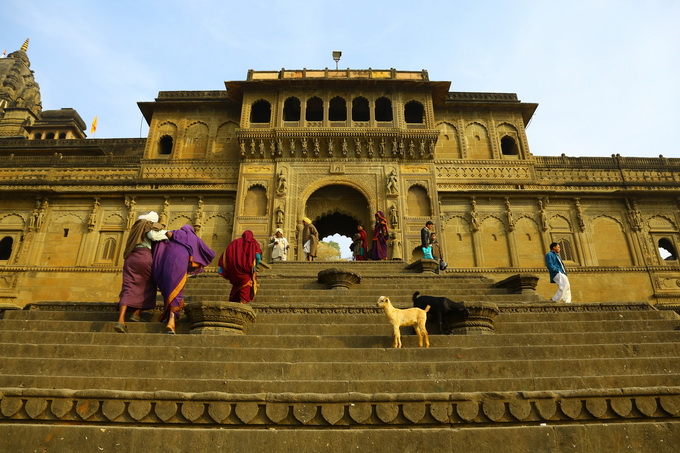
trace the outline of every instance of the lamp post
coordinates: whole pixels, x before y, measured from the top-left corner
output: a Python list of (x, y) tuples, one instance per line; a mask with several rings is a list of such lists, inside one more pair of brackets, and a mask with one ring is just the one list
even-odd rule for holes
[(332, 51), (332, 55), (334, 60), (336, 63), (336, 70), (338, 70), (338, 63), (341, 57), (342, 53), (341, 51)]

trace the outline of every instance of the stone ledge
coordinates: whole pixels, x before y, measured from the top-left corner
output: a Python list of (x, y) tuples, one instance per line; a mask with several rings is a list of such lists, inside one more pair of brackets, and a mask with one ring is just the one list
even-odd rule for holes
[(420, 259), (408, 265), (405, 269), (413, 270), (419, 273), (425, 273), (436, 274), (439, 269), (439, 260)]
[(102, 390), (40, 389), (0, 388), (0, 421), (54, 423), (75, 422), (80, 424), (121, 425), (132, 423), (138, 424), (246, 426), (342, 426), (365, 427), (397, 426), (442, 427), (451, 425), (516, 424), (560, 423), (574, 421), (602, 421), (666, 419), (680, 417), (680, 386), (540, 392), (513, 392), (376, 394), (344, 393), (337, 394), (291, 393), (232, 394), (219, 392), (183, 393), (165, 391), (149, 392)]

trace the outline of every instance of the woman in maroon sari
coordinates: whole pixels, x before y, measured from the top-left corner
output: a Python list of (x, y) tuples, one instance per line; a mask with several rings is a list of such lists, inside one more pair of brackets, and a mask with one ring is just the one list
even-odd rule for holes
[(246, 229), (240, 238), (236, 239), (229, 244), (219, 259), (219, 273), (232, 284), (232, 289), (228, 300), (232, 302), (248, 303), (254, 299), (257, 289), (256, 268), (261, 258), (262, 253), (260, 245), (254, 237), (252, 231)]
[(370, 253), (370, 258), (373, 260), (386, 260), (388, 257), (387, 241), (389, 237), (388, 226), (387, 220), (381, 210), (376, 212), (375, 216), (376, 222), (374, 228), (374, 232), (372, 240), (372, 247)]
[(183, 291), (188, 275), (202, 272), (204, 267), (210, 264), (216, 254), (196, 235), (192, 226), (184, 225), (179, 229), (169, 233), (170, 240), (156, 243), (153, 253), (153, 276), (163, 296), (165, 307), (160, 319), (161, 323), (167, 321), (167, 332), (175, 334), (175, 323), (184, 304)]

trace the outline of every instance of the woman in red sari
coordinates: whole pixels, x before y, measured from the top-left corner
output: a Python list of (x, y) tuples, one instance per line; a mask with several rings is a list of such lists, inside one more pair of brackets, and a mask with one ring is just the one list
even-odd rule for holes
[(229, 297), (229, 301), (234, 302), (239, 302), (243, 304), (250, 302), (254, 299), (257, 289), (256, 268), (261, 258), (262, 253), (260, 245), (254, 237), (252, 231), (246, 229), (240, 238), (236, 239), (229, 244), (219, 259), (219, 273), (232, 284), (232, 289)]

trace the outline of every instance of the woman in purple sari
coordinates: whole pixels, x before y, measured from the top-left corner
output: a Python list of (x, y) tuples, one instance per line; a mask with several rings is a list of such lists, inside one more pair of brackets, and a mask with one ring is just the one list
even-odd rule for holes
[(372, 241), (372, 246), (369, 257), (373, 260), (386, 260), (388, 257), (387, 241), (389, 236), (387, 220), (381, 210), (376, 212), (375, 216), (376, 222), (374, 227), (374, 231)]
[(153, 276), (164, 298), (164, 310), (160, 318), (161, 322), (167, 322), (167, 332), (175, 334), (175, 323), (184, 304), (183, 291), (188, 275), (202, 272), (204, 267), (210, 264), (216, 254), (196, 235), (192, 226), (184, 225), (180, 229), (167, 233), (170, 240), (157, 243), (153, 253)]

